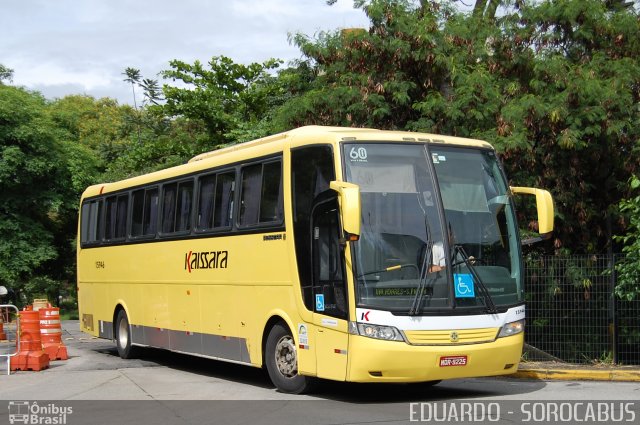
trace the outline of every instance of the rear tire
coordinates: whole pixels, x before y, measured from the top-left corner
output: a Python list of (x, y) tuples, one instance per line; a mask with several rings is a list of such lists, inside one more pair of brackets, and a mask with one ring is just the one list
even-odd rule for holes
[(268, 373), (271, 380), (278, 390), (285, 393), (299, 394), (310, 391), (314, 380), (315, 379), (298, 374), (298, 366), (297, 351), (294, 339), (290, 330), (283, 323), (277, 323), (271, 330), (267, 338), (265, 350), (265, 362)]
[(138, 353), (138, 347), (132, 346), (131, 329), (126, 312), (124, 310), (120, 310), (116, 318), (115, 335), (115, 340), (119, 356), (124, 359), (128, 359), (135, 358)]

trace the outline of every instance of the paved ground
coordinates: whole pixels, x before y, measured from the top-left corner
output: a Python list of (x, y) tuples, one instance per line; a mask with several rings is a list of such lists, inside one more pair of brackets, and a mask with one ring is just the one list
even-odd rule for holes
[[(475, 396), (480, 398), (493, 395), (521, 398), (523, 393), (502, 382), (518, 382), (507, 378), (496, 385), (497, 379), (448, 381), (437, 386), (434, 391), (423, 386), (391, 386), (324, 383), (313, 396), (295, 396), (276, 392), (263, 370), (254, 368), (183, 355), (162, 350), (145, 349), (140, 359), (126, 360), (120, 359), (112, 342), (91, 337), (81, 332), (77, 321), (64, 321), (63, 326), (63, 339), (68, 348), (70, 358), (66, 361), (53, 361), (47, 370), (39, 372), (25, 371), (12, 372), (11, 376), (0, 376), (0, 399), (119, 400), (129, 399), (220, 400), (302, 400), (323, 397), (348, 399), (362, 397), (367, 401), (375, 401), (382, 392), (385, 399), (396, 396), (403, 400), (430, 395), (468, 397), (467, 390), (472, 387)], [(547, 362), (523, 363), (514, 378), (526, 378), (527, 385), (517, 384), (525, 393), (537, 391), (536, 381), (544, 380), (579, 381), (583, 380), (640, 382), (640, 367), (609, 367), (581, 366)], [(6, 372), (6, 366), (0, 364), (0, 371)], [(634, 394), (638, 389), (637, 385), (633, 387)]]
[[(594, 404), (611, 400), (605, 407), (619, 410), (627, 407), (621, 401), (631, 401), (640, 418), (640, 384), (636, 382), (597, 382), (577, 380), (557, 380), (498, 378), (464, 379), (446, 381), (434, 387), (415, 385), (371, 385), (324, 382), (315, 393), (308, 395), (282, 394), (275, 390), (265, 373), (260, 369), (209, 360), (153, 349), (144, 350), (140, 359), (121, 360), (112, 342), (89, 337), (80, 332), (77, 321), (67, 321), (63, 323), (64, 339), (70, 354), (70, 360), (52, 362), (50, 368), (40, 372), (20, 371), (0, 376), (0, 423), (7, 423), (17, 402), (54, 409), (73, 408), (73, 414), (66, 418), (66, 425), (127, 423), (144, 424), (250, 424), (254, 423), (324, 425), (347, 424), (397, 424), (409, 422), (415, 413), (447, 403), (500, 404), (500, 424), (513, 424), (528, 418), (523, 406), (535, 404), (543, 409), (548, 401), (595, 400)], [(549, 364), (537, 364), (533, 372), (549, 371)]]

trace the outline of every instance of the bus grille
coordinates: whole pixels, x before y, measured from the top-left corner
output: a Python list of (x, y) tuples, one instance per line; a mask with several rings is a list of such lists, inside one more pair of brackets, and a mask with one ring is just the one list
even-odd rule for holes
[(474, 344), (490, 342), (494, 341), (498, 335), (499, 328), (485, 328), (481, 329), (444, 330), (435, 330), (403, 331), (409, 343), (413, 345), (453, 345)]

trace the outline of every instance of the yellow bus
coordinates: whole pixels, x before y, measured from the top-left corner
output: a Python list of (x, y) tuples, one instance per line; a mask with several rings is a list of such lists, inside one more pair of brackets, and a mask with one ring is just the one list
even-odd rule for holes
[(121, 358), (133, 357), (140, 345), (265, 368), (279, 391), (301, 393), (317, 378), (341, 381), (398, 383), (435, 382), (443, 379), (510, 374), (516, 371), (522, 351), (525, 313), (521, 248), (512, 195), (518, 193), (535, 195), (540, 234), (547, 237), (553, 229), (553, 207), (550, 193), (540, 189), (509, 187), (494, 149), (487, 142), (429, 134), (365, 129), (309, 126), (196, 156), (186, 164), (122, 181), (91, 186), (82, 195), (77, 252), (79, 304), (82, 331), (97, 337), (114, 340)]

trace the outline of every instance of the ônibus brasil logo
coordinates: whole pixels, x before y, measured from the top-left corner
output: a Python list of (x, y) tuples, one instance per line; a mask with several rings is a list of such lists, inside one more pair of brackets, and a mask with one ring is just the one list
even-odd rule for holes
[(218, 269), (227, 268), (228, 259), (228, 251), (214, 251), (196, 252), (190, 251), (185, 254), (185, 264), (184, 269), (190, 273), (194, 270), (203, 269)]
[(67, 423), (67, 416), (73, 414), (73, 407), (69, 406), (60, 406), (53, 403), (48, 403), (45, 405), (39, 405), (37, 401), (32, 402), (26, 401), (10, 401), (8, 406), (9, 416), (9, 423), (13, 425), (18, 423), (27, 424), (40, 424), (63, 425)]

